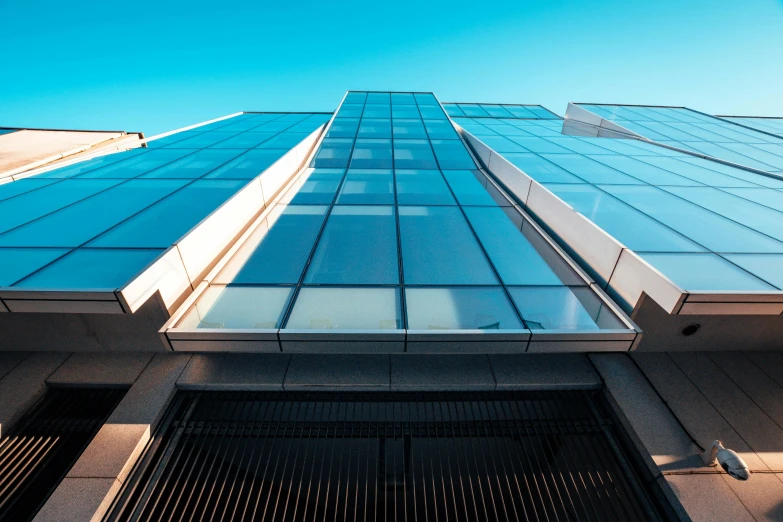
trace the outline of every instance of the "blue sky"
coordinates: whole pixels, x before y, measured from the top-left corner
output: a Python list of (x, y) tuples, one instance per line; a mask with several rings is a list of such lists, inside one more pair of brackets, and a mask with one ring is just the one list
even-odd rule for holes
[(397, 0), (393, 2), (187, 0), (118, 2), (104, 1), (0, 0), (0, 30), (4, 43), (0, 56), (0, 126), (141, 130), (150, 135), (241, 110), (333, 110), (346, 89), (432, 90), (443, 101), (540, 103), (562, 115), (568, 101), (685, 105), (705, 112), (783, 116), (783, 0), (658, 0), (654, 2), (573, 0), (461, 2)]

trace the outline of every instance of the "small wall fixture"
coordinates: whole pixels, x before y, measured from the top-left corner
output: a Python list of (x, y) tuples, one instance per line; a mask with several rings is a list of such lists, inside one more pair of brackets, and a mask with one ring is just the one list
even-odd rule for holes
[(730, 449), (724, 448), (721, 441), (715, 440), (701, 455), (705, 463), (709, 466), (714, 466), (718, 464), (733, 478), (744, 481), (749, 479), (750, 473), (747, 465), (741, 457), (737, 453)]
[(695, 334), (700, 328), (700, 324), (697, 324), (693, 323), (695, 324), (690, 324), (682, 328), (681, 333), (684, 336), (691, 336)]

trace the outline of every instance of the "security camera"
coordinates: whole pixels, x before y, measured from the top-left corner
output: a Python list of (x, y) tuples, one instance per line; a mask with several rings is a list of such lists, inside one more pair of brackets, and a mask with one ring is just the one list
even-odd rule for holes
[(741, 457), (734, 451), (730, 449), (724, 448), (721, 441), (715, 440), (710, 447), (707, 448), (701, 456), (707, 465), (714, 466), (718, 464), (733, 478), (744, 481), (749, 479), (749, 470), (747, 465)]

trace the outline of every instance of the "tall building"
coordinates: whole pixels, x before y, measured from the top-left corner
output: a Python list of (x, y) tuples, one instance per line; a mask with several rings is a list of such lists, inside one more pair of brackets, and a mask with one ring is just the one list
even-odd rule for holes
[[(684, 108), (570, 103), (563, 118), (539, 105), (440, 102), (432, 93), (348, 91), (333, 113), (243, 112), (157, 136), (87, 150), (54, 163), (18, 165), (0, 189), (0, 520), (769, 520), (783, 518), (783, 128), (778, 118), (712, 116)], [(718, 452), (719, 467), (706, 463), (715, 439), (736, 453)]]

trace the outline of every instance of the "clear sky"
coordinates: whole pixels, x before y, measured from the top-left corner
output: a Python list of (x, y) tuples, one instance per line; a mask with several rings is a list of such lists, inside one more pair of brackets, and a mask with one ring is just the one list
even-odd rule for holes
[(682, 105), (712, 113), (783, 116), (783, 0), (611, 0), (519, 0), (466, 2), (433, 0), (357, 1), (313, 0), (146, 0), (122, 1), (0, 0), (0, 126), (141, 130), (148, 136), (240, 110), (333, 110), (347, 89), (434, 91), (441, 101), (539, 103), (562, 115), (568, 101)]

